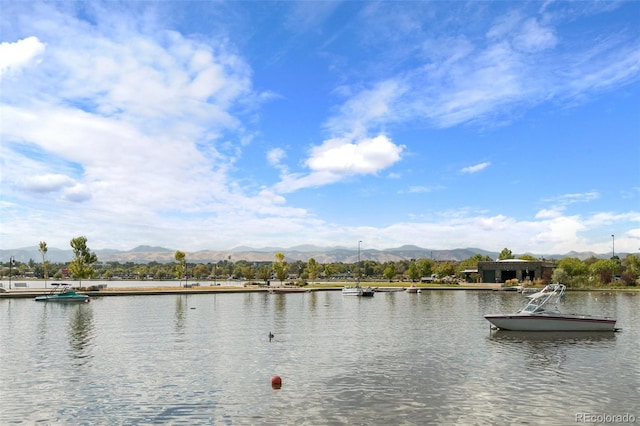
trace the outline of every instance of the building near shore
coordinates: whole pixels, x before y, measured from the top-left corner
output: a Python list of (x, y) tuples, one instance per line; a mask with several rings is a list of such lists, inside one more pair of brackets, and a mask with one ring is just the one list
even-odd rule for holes
[(542, 260), (535, 261), (522, 259), (507, 259), (495, 261), (482, 261), (478, 262), (478, 274), (483, 283), (502, 283), (512, 279), (516, 279), (520, 282), (529, 280), (533, 281), (537, 279), (550, 279), (553, 270), (557, 265), (553, 262)]

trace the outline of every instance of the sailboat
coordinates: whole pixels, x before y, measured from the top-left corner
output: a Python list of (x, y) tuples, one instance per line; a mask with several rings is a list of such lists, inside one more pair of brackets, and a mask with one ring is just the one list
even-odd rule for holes
[(358, 241), (358, 271), (357, 280), (355, 286), (344, 286), (341, 293), (345, 296), (374, 297), (374, 290), (370, 287), (360, 287), (360, 245), (362, 241)]

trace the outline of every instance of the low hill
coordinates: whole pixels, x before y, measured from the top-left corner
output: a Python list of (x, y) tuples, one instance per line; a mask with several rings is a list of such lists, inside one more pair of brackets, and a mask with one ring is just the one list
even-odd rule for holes
[[(285, 259), (290, 262), (301, 261), (306, 262), (310, 257), (321, 263), (331, 263), (335, 262), (354, 263), (358, 261), (358, 250), (344, 247), (320, 247), (309, 245), (302, 245), (289, 248), (269, 247), (260, 248), (238, 247), (228, 250), (204, 250), (186, 253), (187, 261), (191, 263), (214, 263), (224, 260), (258, 262), (273, 262), (276, 252), (283, 252)], [(360, 251), (360, 260), (371, 260), (382, 262), (425, 258), (440, 261), (461, 261), (478, 254), (496, 259), (499, 253), (476, 248), (460, 248), (448, 250), (433, 250), (411, 245), (405, 245), (400, 247), (380, 250), (376, 249), (364, 249)], [(158, 246), (141, 245), (126, 251), (110, 249), (94, 250), (100, 262), (141, 263), (157, 262), (162, 263), (173, 262), (175, 250)], [(42, 263), (42, 256), (37, 246), (14, 249), (0, 249), (0, 261), (6, 264), (11, 256), (19, 262), (26, 263), (32, 260), (36, 263)], [(598, 254), (590, 252), (571, 252), (563, 255), (532, 255), (537, 258), (554, 259), (558, 260), (565, 257), (575, 257), (583, 260), (591, 257), (608, 258), (610, 254)], [(45, 258), (49, 261), (59, 263), (69, 262), (73, 257), (72, 251), (53, 248), (49, 248)], [(619, 253), (621, 258), (627, 254)]]

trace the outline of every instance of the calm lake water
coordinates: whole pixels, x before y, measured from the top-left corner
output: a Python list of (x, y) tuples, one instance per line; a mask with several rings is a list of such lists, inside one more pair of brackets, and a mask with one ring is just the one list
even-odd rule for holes
[[(0, 299), (0, 424), (271, 424), (275, 425), (406, 424), (576, 424), (576, 415), (629, 415), (640, 424), (640, 293), (569, 292), (563, 311), (617, 316), (622, 332), (566, 334), (491, 332), (483, 314), (517, 311), (525, 297), (511, 292), (432, 290), (418, 294), (378, 293), (372, 298), (345, 297), (335, 291), (289, 294), (248, 293), (103, 297), (81, 305), (37, 303), (30, 299)], [(275, 375), (282, 377), (282, 389), (272, 389), (271, 379)]]

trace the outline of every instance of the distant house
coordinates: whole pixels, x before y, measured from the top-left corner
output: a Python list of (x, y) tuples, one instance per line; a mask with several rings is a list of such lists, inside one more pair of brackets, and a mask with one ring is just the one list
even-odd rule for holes
[(495, 261), (482, 261), (478, 262), (478, 274), (483, 282), (488, 283), (502, 283), (508, 280), (516, 279), (520, 282), (528, 280), (532, 281), (536, 279), (541, 279), (550, 276), (556, 265), (555, 263), (546, 261), (535, 261), (519, 259), (507, 259)]
[(464, 282), (472, 282), (472, 275), (478, 276), (478, 269), (476, 268), (467, 268), (461, 272), (461, 275), (464, 276)]

